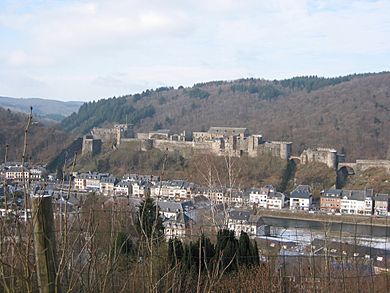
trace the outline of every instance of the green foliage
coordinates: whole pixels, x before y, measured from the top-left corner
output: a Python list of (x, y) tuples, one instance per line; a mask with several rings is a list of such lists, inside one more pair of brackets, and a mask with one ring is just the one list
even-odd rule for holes
[(249, 238), (248, 234), (242, 231), (241, 232), (240, 237), (238, 243), (238, 264), (241, 265), (247, 265), (245, 266), (254, 265), (258, 265), (259, 263), (259, 258), (257, 245), (255, 241), (252, 243)]
[(161, 218), (160, 218), (158, 210), (153, 199), (151, 198), (147, 198), (141, 202), (138, 208), (136, 215), (136, 227), (138, 232), (141, 239), (157, 243), (163, 238), (164, 229)]
[(343, 76), (341, 77), (329, 78), (313, 76), (307, 76), (295, 77), (279, 81), (274, 81), (275, 84), (280, 84), (284, 87), (287, 87), (292, 89), (305, 90), (309, 92), (323, 88), (327, 86), (335, 85), (344, 82), (349, 81), (354, 78), (358, 76), (364, 76), (367, 74), (355, 74), (353, 75)]
[(121, 253), (122, 254), (129, 256), (133, 254), (134, 254), (134, 245), (130, 238), (126, 233), (122, 232), (118, 232), (115, 240), (115, 244), (114, 246), (116, 249), (116, 251)]
[(234, 235), (234, 231), (226, 230), (228, 229), (222, 229), (224, 230), (219, 230), (217, 234), (216, 253), (214, 257), (216, 261), (221, 261), (221, 269), (229, 272), (237, 269), (238, 242)]
[(198, 87), (195, 87), (188, 91), (188, 93), (190, 98), (205, 99), (207, 99), (210, 95), (211, 94), (204, 90), (203, 90)]
[(246, 82), (241, 82), (234, 84), (230, 87), (233, 92), (247, 92), (251, 94), (257, 94), (258, 98), (270, 101), (278, 97), (283, 94), (282, 91), (281, 91), (274, 86), (269, 84), (261, 85), (258, 84), (254, 82), (250, 82), (249, 84)]
[(63, 179), (63, 171), (61, 166), (58, 166), (57, 168), (56, 175), (56, 179), (62, 181)]
[(166, 103), (166, 98), (164, 96), (160, 96), (159, 99), (159, 104), (162, 105)]
[(143, 118), (152, 117), (155, 113), (154, 106), (150, 105), (137, 109), (131, 105), (126, 97), (114, 98), (108, 99), (102, 99), (96, 102), (95, 101), (86, 103), (81, 106), (77, 114), (75, 112), (61, 122), (60, 127), (66, 131), (76, 131), (82, 133), (86, 133), (94, 127), (98, 126), (106, 122), (115, 122), (122, 123), (129, 122), (135, 124), (139, 123)]
[(235, 237), (234, 232), (225, 229), (217, 231), (217, 242), (215, 246), (212, 243), (209, 238), (202, 234), (196, 242), (190, 242), (184, 245), (178, 239), (169, 240), (168, 245), (168, 260), (171, 267), (181, 264), (185, 270), (194, 274), (198, 273), (199, 269), (202, 271), (210, 271), (214, 268), (219, 270), (228, 272), (237, 270), (241, 266), (259, 265), (259, 257), (257, 245), (255, 241), (251, 242), (248, 235), (244, 232), (241, 233), (239, 241)]

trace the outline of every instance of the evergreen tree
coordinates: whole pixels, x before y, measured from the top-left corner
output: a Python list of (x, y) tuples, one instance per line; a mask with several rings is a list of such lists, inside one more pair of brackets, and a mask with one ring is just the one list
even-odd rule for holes
[(252, 263), (252, 255), (253, 249), (251, 249), (252, 244), (251, 243), (248, 234), (243, 231), (241, 231), (241, 232), (238, 244), (238, 264), (241, 265), (248, 265)]
[(258, 249), (257, 242), (254, 240), (250, 247), (251, 253), (251, 261), (252, 265), (256, 265), (255, 266), (260, 264), (259, 253)]
[(139, 234), (141, 239), (148, 240), (153, 240), (153, 242), (157, 242), (163, 237), (164, 229), (160, 216), (153, 199), (151, 198), (147, 198), (141, 202), (137, 212), (136, 225)]
[(237, 269), (237, 258), (238, 242), (234, 235), (234, 231), (230, 231), (226, 229), (218, 231), (217, 236), (216, 252), (214, 257), (214, 261), (218, 261), (221, 260), (221, 269), (226, 269), (226, 271), (231, 271)]
[(64, 180), (63, 179), (63, 171), (61, 166), (58, 166), (57, 168), (56, 175), (56, 179), (60, 181)]
[(122, 232), (118, 232), (117, 236), (115, 240), (115, 245), (116, 251), (126, 255), (130, 255), (133, 251), (133, 244), (128, 235), (125, 234), (127, 233)]
[(176, 266), (179, 262), (181, 262), (184, 257), (184, 251), (183, 246), (181, 241), (175, 238), (176, 239), (169, 239), (168, 246), (168, 260), (170, 264), (171, 268), (172, 267)]

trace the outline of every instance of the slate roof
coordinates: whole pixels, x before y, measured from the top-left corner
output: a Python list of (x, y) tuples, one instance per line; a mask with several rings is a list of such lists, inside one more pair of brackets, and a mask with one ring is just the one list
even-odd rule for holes
[(389, 196), (388, 194), (384, 194), (378, 193), (377, 195), (376, 193), (375, 199), (374, 197), (375, 201), (383, 201), (388, 202), (389, 200)]
[(290, 198), (305, 198), (307, 199), (311, 197), (312, 195), (311, 190), (310, 192), (310, 187), (307, 185), (300, 185), (290, 193)]
[(229, 212), (229, 218), (234, 220), (247, 221), (248, 221), (251, 215), (251, 212), (247, 211), (246, 211), (233, 210)]
[(341, 196), (343, 192), (343, 190), (341, 189), (330, 189), (326, 191), (321, 195), (324, 197), (330, 197), (334, 198), (335, 197), (341, 197)]
[(115, 184), (117, 180), (114, 176), (109, 176), (107, 177), (102, 177), (100, 180), (100, 182), (105, 183), (110, 183)]
[(162, 212), (183, 212), (184, 208), (183, 209), (182, 203), (178, 202), (168, 201), (158, 201), (158, 206)]
[(373, 190), (371, 189), (367, 189), (365, 190), (343, 190), (342, 197), (346, 197), (351, 200), (363, 201), (367, 198), (372, 198), (373, 196)]
[(283, 196), (283, 194), (279, 192), (270, 192), (268, 196), (270, 198), (276, 198), (281, 199)]

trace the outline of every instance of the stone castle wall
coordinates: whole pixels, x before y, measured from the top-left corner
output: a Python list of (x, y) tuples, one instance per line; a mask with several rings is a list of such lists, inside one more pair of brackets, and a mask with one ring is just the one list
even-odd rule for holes
[(330, 168), (335, 169), (337, 168), (338, 160), (337, 151), (333, 149), (322, 148), (318, 148), (316, 149), (308, 149), (304, 150), (300, 156), (300, 159), (302, 164), (306, 164), (312, 162), (320, 162), (325, 164)]
[[(209, 132), (193, 132), (192, 140), (187, 142), (185, 134), (181, 135), (170, 134), (170, 131), (165, 131), (163, 136), (156, 135), (151, 137), (150, 133), (137, 133), (135, 138), (129, 138), (126, 125), (114, 125), (114, 128), (95, 128), (91, 131), (93, 139), (99, 139), (103, 142), (115, 143), (118, 145), (122, 143), (127, 143), (137, 141), (140, 143), (140, 149), (145, 151), (154, 148), (164, 151), (178, 151), (184, 156), (189, 156), (195, 154), (211, 154), (220, 156), (229, 155), (238, 157), (246, 154), (252, 157), (265, 153), (270, 153), (274, 156), (284, 159), (288, 159), (291, 155), (291, 143), (287, 142), (264, 142), (261, 135), (250, 135), (246, 128), (210, 128)], [(93, 151), (93, 142), (86, 139), (84, 149)], [(227, 136), (226, 133), (233, 133), (234, 135)], [(153, 133), (159, 134), (159, 131)]]

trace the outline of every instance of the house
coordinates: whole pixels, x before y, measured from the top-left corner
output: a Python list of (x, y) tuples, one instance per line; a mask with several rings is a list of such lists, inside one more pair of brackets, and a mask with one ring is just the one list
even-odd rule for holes
[(374, 198), (374, 214), (380, 216), (388, 216), (389, 214), (389, 195), (387, 194), (376, 194), (376, 196)]
[(117, 183), (117, 179), (113, 176), (109, 175), (111, 176), (103, 177), (100, 179), (99, 190), (101, 194), (106, 195), (114, 195), (115, 184)]
[(145, 197), (150, 195), (151, 187), (152, 189), (153, 185), (151, 182), (147, 181), (139, 180), (141, 181), (135, 181), (131, 182), (131, 185), (132, 195), (136, 197)]
[(188, 216), (183, 213), (179, 213), (177, 217), (175, 218), (171, 218), (167, 219), (163, 222), (165, 238), (166, 237), (168, 241), (168, 239), (172, 239), (174, 238), (181, 239), (185, 238), (188, 233), (186, 233), (189, 227), (190, 219)]
[(309, 185), (300, 185), (294, 189), (290, 194), (290, 209), (297, 210), (306, 210), (306, 211), (310, 209), (312, 204), (312, 193)]
[(268, 197), (267, 204), (269, 209), (283, 209), (285, 205), (285, 196), (283, 193), (274, 191), (272, 193), (271, 191)]
[(170, 218), (177, 219), (178, 215), (185, 212), (184, 211), (183, 205), (181, 202), (165, 201), (158, 201), (157, 203), (159, 210), (160, 214), (165, 218), (168, 219)]
[(193, 194), (194, 184), (190, 183), (184, 180), (172, 180), (170, 181), (162, 181), (152, 186), (150, 192), (152, 197), (164, 198), (180, 200), (192, 198), (192, 192)]
[(132, 192), (132, 188), (131, 190), (132, 185), (130, 181), (119, 181), (115, 186), (114, 190), (114, 194), (117, 196), (129, 196)]
[(340, 212), (344, 214), (372, 215), (374, 206), (373, 203), (373, 189), (366, 189), (364, 190), (343, 190), (341, 199), (340, 208)]
[(251, 226), (249, 223), (249, 219), (251, 215), (251, 212), (247, 211), (233, 210), (229, 212), (228, 225), (228, 229), (234, 231), (236, 236), (240, 235), (241, 231), (243, 231), (249, 234), (251, 233)]
[(263, 208), (267, 208), (268, 205), (267, 204), (268, 196), (271, 190), (273, 191), (273, 187), (271, 186), (265, 186), (267, 187), (257, 188), (252, 188), (248, 191), (249, 193), (249, 201), (251, 204), (255, 204), (259, 207)]
[(219, 204), (224, 202), (224, 194), (226, 190), (222, 188), (211, 188), (203, 190), (203, 196), (207, 197), (210, 201), (216, 204)]
[(236, 237), (239, 237), (242, 231), (247, 233), (250, 237), (266, 236), (270, 234), (270, 226), (266, 225), (265, 224), (261, 216), (257, 215), (253, 215), (252, 213), (248, 211), (233, 210), (229, 212), (228, 229), (234, 231)]
[(30, 172), (29, 171), (26, 167), (18, 166), (10, 166), (6, 171), (5, 176), (7, 180), (12, 180), (20, 182), (22, 182), (24, 176), (24, 180), (29, 180), (30, 176)]
[(48, 173), (46, 169), (42, 167), (37, 166), (37, 167), (30, 168), (29, 173), (30, 171), (30, 180), (34, 181), (38, 181), (43, 180), (46, 176), (47, 178)]
[(323, 212), (338, 213), (340, 212), (342, 191), (341, 189), (330, 189), (322, 193), (322, 194), (320, 198), (320, 210)]
[(176, 238), (183, 238), (187, 235), (187, 231), (191, 224), (192, 220), (186, 213), (193, 208), (192, 202), (188, 201), (188, 202), (159, 201), (158, 201), (157, 204), (162, 221), (163, 219), (164, 232), (167, 239)]
[(264, 208), (277, 209), (281, 209), (284, 207), (285, 203), (285, 197), (284, 193), (276, 192), (275, 188), (271, 185), (267, 185), (267, 186), (260, 188), (251, 188), (249, 191), (249, 203), (255, 204), (259, 207)]
[(100, 183), (101, 179), (105, 177), (109, 177), (109, 173), (103, 173), (90, 172), (86, 173), (76, 174), (74, 180), (75, 189), (81, 190), (98, 191), (100, 190)]

